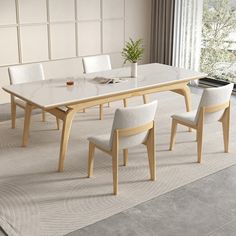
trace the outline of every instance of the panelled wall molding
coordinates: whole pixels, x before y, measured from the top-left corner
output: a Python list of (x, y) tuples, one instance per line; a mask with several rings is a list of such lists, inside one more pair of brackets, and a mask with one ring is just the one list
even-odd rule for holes
[[(113, 67), (119, 67), (123, 66), (123, 60), (121, 56), (121, 51), (126, 40), (130, 38), (142, 38), (145, 46), (145, 54), (141, 63), (148, 63), (150, 58), (149, 54), (150, 50), (151, 0), (0, 0), (0, 87), (9, 84), (7, 68), (12, 65), (40, 62), (43, 64), (45, 72), (47, 78), (55, 78), (69, 76), (77, 76), (83, 73), (81, 58), (85, 56), (93, 55), (106, 54), (110, 54)], [(0, 90), (0, 103), (5, 103), (9, 101), (8, 95), (4, 92)]]
[[(16, 64), (53, 60), (73, 58), (97, 54), (110, 53), (115, 53), (120, 52), (124, 44), (125, 20), (124, 10), (125, 0), (29, 0), (1, 0), (0, 7), (7, 12), (11, 11), (11, 15), (7, 15), (0, 17), (0, 35), (4, 34), (6, 39), (11, 39), (8, 43), (11, 52), (4, 56), (0, 54), (0, 66), (6, 66)], [(6, 45), (0, 42), (0, 50)], [(110, 43), (116, 38), (115, 43)]]

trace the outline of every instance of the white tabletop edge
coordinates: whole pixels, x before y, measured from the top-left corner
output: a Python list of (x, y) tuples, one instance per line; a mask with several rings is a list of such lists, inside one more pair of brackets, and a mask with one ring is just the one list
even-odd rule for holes
[[(109, 96), (116, 95), (121, 95), (132, 92), (137, 92), (144, 89), (149, 89), (157, 87), (166, 86), (170, 85), (174, 83), (179, 83), (188, 82), (192, 80), (200, 79), (206, 76), (206, 74), (204, 73), (196, 72), (196, 74), (197, 75), (186, 78), (162, 82), (156, 84), (148, 85), (140, 87), (128, 89), (126, 89), (123, 91), (114, 91), (93, 96), (84, 98), (74, 99), (64, 102), (55, 103), (47, 105), (38, 104), (37, 102), (28, 100), (25, 97), (18, 93), (14, 93), (11, 89), (13, 85), (10, 85), (2, 87), (3, 90), (18, 98), (19, 98), (34, 105), (45, 110), (47, 110), (62, 106), (67, 106), (72, 105), (77, 103), (77, 104), (91, 101), (96, 99), (97, 98), (101, 99)], [(189, 71), (184, 69), (175, 67), (174, 67), (170, 67), (174, 69)], [(170, 68), (169, 66), (154, 63), (157, 65), (165, 66)], [(94, 72), (90, 75), (93, 76)], [(149, 65), (153, 65), (151, 64), (146, 64)]]

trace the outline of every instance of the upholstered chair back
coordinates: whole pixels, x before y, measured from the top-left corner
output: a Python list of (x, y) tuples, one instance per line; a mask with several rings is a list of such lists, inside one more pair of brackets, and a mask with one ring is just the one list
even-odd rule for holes
[(30, 64), (26, 65), (12, 66), (8, 68), (9, 75), (10, 81), (11, 84), (15, 84), (31, 82), (40, 80), (44, 80), (45, 78), (42, 64), (38, 64), (38, 63), (36, 64)]
[[(225, 86), (218, 87), (214, 88), (206, 88), (203, 92), (199, 105), (195, 121), (196, 122), (198, 121), (201, 107), (211, 107), (223, 104), (227, 102), (229, 102), (233, 88), (234, 84), (232, 83)], [(218, 121), (222, 116), (224, 112), (224, 109), (219, 111), (209, 113), (205, 113), (204, 120), (205, 123), (210, 123), (216, 121)]]
[(111, 67), (110, 56), (108, 55), (98, 55), (100, 56), (95, 56), (85, 57), (82, 59), (84, 71), (84, 73), (90, 73), (104, 71), (110, 70), (112, 69)]
[[(157, 107), (157, 101), (153, 101), (153, 102), (146, 104), (138, 106), (120, 109), (116, 110), (112, 127), (109, 146), (110, 145), (111, 148), (113, 143), (113, 138), (115, 130), (125, 129), (129, 128), (133, 128), (141, 126), (153, 121), (154, 120)], [(131, 136), (125, 137), (120, 137), (119, 142), (119, 148), (123, 149), (132, 147), (140, 144), (144, 142), (147, 136), (148, 131), (144, 131), (146, 132), (139, 133)]]

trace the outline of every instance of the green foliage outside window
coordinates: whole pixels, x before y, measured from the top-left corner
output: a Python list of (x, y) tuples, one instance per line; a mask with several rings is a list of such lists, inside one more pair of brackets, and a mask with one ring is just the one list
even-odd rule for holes
[(201, 54), (201, 71), (207, 72), (209, 76), (221, 80), (231, 81), (236, 83), (236, 38), (233, 40), (228, 37), (232, 33), (236, 33), (236, 0), (204, 0), (203, 20), (203, 24), (202, 37), (203, 37)]

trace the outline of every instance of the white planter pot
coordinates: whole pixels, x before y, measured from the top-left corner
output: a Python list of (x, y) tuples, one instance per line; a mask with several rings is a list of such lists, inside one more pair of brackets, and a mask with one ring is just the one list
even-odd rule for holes
[(131, 66), (131, 76), (132, 78), (136, 78), (137, 76), (137, 63), (132, 63)]

